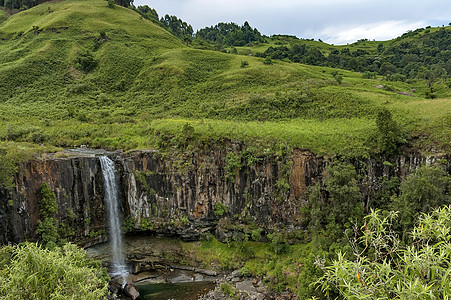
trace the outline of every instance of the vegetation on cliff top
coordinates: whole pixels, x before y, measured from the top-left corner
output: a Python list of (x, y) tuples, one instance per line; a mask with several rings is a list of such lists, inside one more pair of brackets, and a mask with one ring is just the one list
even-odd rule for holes
[[(388, 110), (403, 132), (401, 139), (414, 138), (416, 145), (424, 150), (450, 150), (451, 90), (445, 83), (432, 85), (435, 99), (425, 99), (432, 92), (425, 82), (414, 80), (408, 82), (388, 81), (384, 77), (364, 78), (356, 72), (277, 61), (267, 64), (261, 58), (194, 49), (186, 46), (185, 42), (132, 10), (118, 6), (110, 8), (105, 1), (96, 0), (48, 2), (13, 15), (0, 25), (0, 78), (3, 83), (0, 89), (0, 139), (5, 140), (68, 147), (84, 144), (94, 147), (131, 149), (136, 148), (157, 147), (180, 134), (184, 124), (189, 123), (194, 129), (194, 137), (199, 141), (226, 139), (246, 141), (282, 142), (294, 147), (309, 149), (320, 155), (366, 156), (375, 150), (374, 141), (378, 140), (376, 120), (380, 111)], [(397, 93), (409, 93), (412, 97)]]

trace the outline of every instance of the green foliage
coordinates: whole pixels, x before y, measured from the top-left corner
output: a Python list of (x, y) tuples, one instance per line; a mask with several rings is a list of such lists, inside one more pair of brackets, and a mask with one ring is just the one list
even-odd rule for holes
[(57, 245), (57, 243), (64, 242), (60, 238), (58, 231), (58, 223), (56, 218), (57, 206), (55, 194), (51, 191), (47, 183), (45, 181), (41, 186), (40, 190), (39, 201), (39, 215), (38, 226), (36, 232), (41, 237), (40, 241), (42, 245), (49, 249), (54, 249)]
[(44, 182), (41, 186), (40, 188), (39, 215), (41, 219), (54, 218), (57, 211), (57, 206), (55, 194), (52, 192), (50, 188), (46, 182)]
[(357, 180), (357, 176), (355, 168), (350, 164), (337, 161), (326, 168), (325, 190), (328, 194), (328, 200), (330, 208), (328, 213), (330, 218), (334, 220), (339, 224), (345, 225), (349, 222), (353, 222), (363, 216), (362, 197)]
[(267, 56), (264, 60), (263, 63), (266, 65), (272, 65), (273, 63), (271, 57)]
[(11, 159), (5, 150), (1, 149), (0, 150), (0, 188), (9, 189), (13, 187), (13, 174), (17, 171), (17, 167), (13, 160)]
[(324, 181), (324, 187), (319, 183), (309, 189), (309, 199), (308, 204), (304, 207), (302, 212), (305, 217), (305, 224), (309, 229), (316, 247), (323, 250), (328, 251), (338, 248), (342, 248), (346, 239), (342, 233), (360, 223), (363, 216), (362, 196), (360, 190), (357, 180), (357, 176), (355, 168), (351, 165), (344, 162), (337, 161), (326, 168), (326, 177)]
[(343, 75), (338, 72), (339, 71), (335, 70), (331, 72), (331, 74), (333, 77), (337, 82), (337, 83), (341, 85), (342, 84), (343, 76)]
[(57, 222), (55, 218), (47, 218), (42, 220), (38, 220), (38, 226), (36, 232), (41, 237), (40, 240), (41, 244), (45, 246), (45, 247), (49, 249), (53, 249), (56, 247), (59, 240), (58, 227)]
[(130, 232), (134, 230), (135, 228), (136, 223), (136, 219), (130, 216), (123, 220), (123, 224), (122, 229), (123, 227), (124, 232)]
[(451, 189), (451, 178), (443, 169), (436, 167), (431, 167), (423, 166), (408, 176), (401, 182), (400, 189), (400, 193), (399, 197), (394, 198), (392, 205), (393, 210), (399, 211), (400, 223), (405, 231), (409, 231), (413, 225), (415, 220), (417, 220), (421, 213), (428, 213), (439, 206), (451, 204), (451, 196), (449, 192)]
[(261, 234), (263, 230), (262, 228), (258, 228), (254, 230), (251, 233), (251, 237), (253, 241), (260, 242), (262, 238), (262, 235)]
[(240, 67), (243, 68), (245, 68), (249, 66), (249, 62), (246, 60), (242, 60), (241, 63)]
[(115, 8), (115, 1), (113, 0), (109, 0), (107, 1), (108, 3), (108, 7), (111, 8)]
[(214, 26), (208, 27), (198, 30), (196, 34), (196, 38), (213, 42), (219, 44), (230, 46), (243, 46), (249, 43), (254, 42), (265, 42), (261, 34), (256, 28), (252, 28), (247, 21), (241, 26), (234, 23), (219, 23)]
[(228, 296), (233, 298), (234, 299), (233, 297), (235, 297), (236, 293), (235, 289), (229, 284), (225, 283), (222, 283), (220, 287), (221, 291)]
[[(181, 38), (190, 39), (193, 37), (193, 33), (194, 33), (193, 29), (191, 25), (178, 18), (175, 16), (171, 16), (167, 14), (165, 16), (160, 19), (160, 23), (174, 35)], [(155, 16), (156, 12), (155, 13), (153, 16)]]
[(433, 210), (430, 214), (423, 214), (418, 225), (410, 233), (415, 244), (402, 246), (398, 237), (392, 227), (393, 221), (397, 216), (395, 212), (384, 216), (377, 210), (370, 213), (365, 219), (365, 225), (360, 230), (356, 229), (359, 234), (356, 239), (351, 239), (354, 259), (348, 261), (342, 253), (338, 252), (338, 258), (328, 267), (322, 267), (326, 274), (317, 282), (324, 292), (328, 294), (335, 289), (339, 290), (341, 296), (347, 299), (446, 299), (451, 292), (451, 285), (449, 281), (449, 271), (451, 267), (450, 252), (451, 247), (450, 242), (451, 209), (447, 206)]
[(225, 163), (225, 168), (226, 178), (230, 180), (231, 182), (235, 182), (235, 179), (238, 174), (238, 173), (242, 166), (241, 157), (242, 156), (238, 153), (234, 152), (228, 152), (226, 156)]
[[(87, 258), (85, 251), (72, 244), (67, 244), (61, 248), (56, 248), (52, 250), (45, 249), (31, 243), (22, 244), (13, 248), (9, 247), (2, 248), (0, 252), (2, 258), (7, 258), (0, 261), (4, 264), (0, 275), (0, 298), (5, 300), (48, 299), (85, 299), (89, 300), (104, 299), (108, 294), (108, 283), (109, 279), (106, 271), (101, 268), (99, 263)], [(3, 268), (6, 264), (8, 268)]]
[(79, 52), (75, 62), (75, 64), (78, 69), (87, 73), (91, 71), (96, 67), (98, 63), (91, 52), (87, 50), (84, 50)]
[(13, 257), (14, 251), (14, 247), (10, 246), (4, 246), (0, 248), (0, 279), (3, 280), (8, 274), (8, 267), (11, 263), (11, 261)]
[(376, 72), (366, 71), (362, 74), (362, 78), (369, 79), (373, 79), (377, 77), (377, 73)]
[(289, 246), (286, 240), (286, 239), (282, 233), (274, 232), (276, 233), (268, 234), (268, 238), (271, 242), (271, 248), (274, 253), (278, 255), (284, 254), (288, 252), (289, 248)]
[(394, 154), (399, 152), (399, 146), (405, 142), (404, 136), (402, 131), (398, 124), (393, 119), (390, 111), (386, 109), (382, 109), (377, 115), (376, 122), (377, 130), (376, 142), (377, 140), (377, 146), (380, 152), (388, 154)]
[(226, 206), (220, 202), (217, 202), (214, 206), (214, 214), (217, 216), (221, 217), (225, 216), (228, 212), (228, 210)]

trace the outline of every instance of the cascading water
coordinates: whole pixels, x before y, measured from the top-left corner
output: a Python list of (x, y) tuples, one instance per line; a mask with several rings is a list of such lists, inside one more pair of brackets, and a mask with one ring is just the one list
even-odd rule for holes
[(101, 166), (104, 179), (105, 200), (107, 208), (109, 223), (109, 235), (112, 257), (112, 277), (117, 277), (121, 279), (123, 285), (126, 285), (126, 279), (129, 273), (126, 266), (123, 251), (123, 247), (121, 225), (119, 215), (119, 206), (118, 189), (115, 174), (114, 162), (106, 156), (101, 156), (100, 159)]

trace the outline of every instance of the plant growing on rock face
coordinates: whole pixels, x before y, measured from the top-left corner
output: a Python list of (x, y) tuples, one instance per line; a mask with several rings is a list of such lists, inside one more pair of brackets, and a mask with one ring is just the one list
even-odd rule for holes
[(4, 189), (12, 188), (13, 186), (13, 174), (17, 171), (17, 167), (12, 159), (8, 157), (8, 156), (5, 150), (1, 149), (0, 150), (0, 188), (6, 188)]
[(226, 156), (225, 163), (226, 163), (225, 168), (226, 178), (230, 180), (231, 182), (235, 182), (235, 178), (238, 174), (239, 170), (242, 166), (241, 160), (241, 156), (237, 153), (233, 152), (228, 152)]
[(225, 216), (228, 212), (228, 211), (227, 207), (223, 204), (219, 202), (215, 204), (214, 209), (214, 213), (215, 215), (220, 217)]
[(39, 215), (38, 226), (36, 231), (40, 236), (42, 245), (50, 249), (52, 249), (56, 247), (59, 240), (58, 227), (57, 220), (55, 215), (57, 210), (57, 206), (55, 194), (51, 191), (47, 183), (44, 182), (41, 186), (40, 191), (39, 211)]

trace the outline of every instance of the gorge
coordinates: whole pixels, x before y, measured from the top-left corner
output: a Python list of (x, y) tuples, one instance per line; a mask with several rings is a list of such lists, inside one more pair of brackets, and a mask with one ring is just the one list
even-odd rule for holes
[[(3, 197), (10, 200), (2, 202), (0, 209), (1, 232), (0, 243), (5, 244), (39, 239), (36, 230), (38, 225), (40, 201), (40, 186), (46, 182), (55, 195), (58, 209), (56, 216), (63, 237), (82, 246), (87, 247), (108, 241), (111, 245), (111, 276), (117, 278), (125, 278), (130, 267), (133, 282), (156, 276), (151, 271), (174, 269), (186, 272), (177, 263), (193, 264), (189, 269), (194, 279), (208, 277), (217, 273), (199, 269), (200, 261), (187, 263), (184, 250), (163, 244), (157, 251), (148, 243), (160, 243), (155, 237), (172, 237), (186, 241), (197, 241), (210, 235), (227, 244), (249, 234), (256, 229), (266, 237), (275, 232), (295, 233), (295, 236), (307, 231), (304, 210), (309, 201), (309, 191), (317, 184), (323, 184), (328, 177), (328, 169), (338, 158), (319, 157), (310, 152), (298, 149), (265, 155), (250, 156), (245, 145), (231, 142), (224, 147), (216, 147), (189, 153), (183, 152), (167, 153), (154, 150), (139, 150), (128, 152), (99, 150), (82, 148), (66, 150), (24, 163), (14, 177), (15, 189), (1, 191)], [(363, 198), (362, 206), (372, 208), (375, 197), (391, 179), (401, 180), (424, 165), (439, 166), (450, 174), (449, 154), (423, 155), (418, 152), (405, 150), (403, 154), (386, 157), (374, 157), (349, 161), (358, 174), (358, 186)], [(121, 227), (127, 237), (126, 257), (122, 256), (120, 236)], [(221, 269), (225, 267), (216, 265), (205, 268)]]
[[(162, 158), (161, 153), (151, 150), (134, 151), (129, 153), (115, 152), (109, 155), (116, 165), (120, 188), (118, 192), (124, 215), (124, 224), (128, 231), (146, 231), (181, 237), (185, 240), (197, 240), (204, 232), (212, 232), (222, 241), (231, 236), (226, 225), (218, 221), (221, 217), (221, 207), (232, 218), (243, 222), (252, 222), (269, 231), (279, 224), (284, 224), (288, 229), (302, 226), (300, 209), (307, 200), (308, 188), (324, 179), (326, 168), (333, 160), (313, 155), (309, 151), (294, 150), (283, 158), (278, 156), (259, 157), (254, 165), (245, 165), (235, 168), (232, 175), (227, 173), (226, 159), (227, 151), (217, 148), (207, 153), (195, 153), (185, 158)], [(2, 226), (0, 244), (14, 243), (37, 239), (36, 232), (39, 202), (38, 189), (46, 181), (55, 194), (58, 207), (57, 219), (74, 230), (66, 236), (70, 240), (86, 246), (105, 241), (107, 229), (107, 214), (103, 198), (104, 181), (99, 160), (96, 156), (97, 152), (67, 152), (61, 157), (54, 156), (24, 163), (15, 177), (15, 189), (1, 191), (3, 197), (10, 200), (2, 202), (0, 218)], [(359, 185), (365, 199), (369, 199), (380, 187), (381, 178), (404, 177), (422, 165), (446, 162), (445, 168), (450, 172), (449, 155), (424, 156), (419, 153), (411, 152), (389, 158), (376, 157), (352, 162), (360, 175)], [(235, 153), (241, 153), (240, 145), (233, 145)]]

